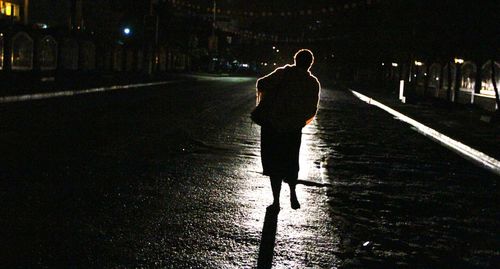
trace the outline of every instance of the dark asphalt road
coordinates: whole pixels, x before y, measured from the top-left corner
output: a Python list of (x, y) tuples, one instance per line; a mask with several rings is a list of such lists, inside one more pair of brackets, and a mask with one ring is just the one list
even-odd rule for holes
[[(387, 114), (356, 99), (350, 93), (331, 89), (323, 91), (320, 110), (316, 122), (304, 129), (300, 177), (305, 184), (299, 186), (298, 193), (303, 208), (293, 212), (285, 202), (277, 218), (266, 214), (265, 206), (271, 202), (269, 183), (260, 173), (258, 127), (251, 124), (247, 116), (254, 104), (254, 78), (200, 77), (168, 85), (30, 102), (0, 105), (0, 171), (1, 231), (0, 268), (249, 268), (273, 264), (278, 268), (496, 268), (499, 263), (499, 197), (497, 177), (473, 165), (393, 119)], [(289, 196), (286, 187), (281, 195)]]

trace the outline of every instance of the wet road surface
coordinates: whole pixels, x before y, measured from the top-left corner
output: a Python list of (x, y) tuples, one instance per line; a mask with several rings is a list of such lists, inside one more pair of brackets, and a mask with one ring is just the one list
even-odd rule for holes
[(153, 87), (21, 103), (3, 104), (0, 108), (0, 147), (1, 151), (0, 184), (2, 248), (0, 262), (10, 268), (252, 268), (258, 267), (300, 268), (495, 268), (499, 261), (499, 215), (497, 177), (471, 164), (395, 120), (389, 115), (358, 100), (348, 92), (331, 89), (323, 91), (320, 110), (314, 123), (303, 130), (300, 179), (304, 182), (297, 189), (302, 208), (296, 211), (289, 209), (287, 187), (282, 190), (282, 208), (278, 216), (266, 213), (266, 207), (272, 200), (269, 182), (260, 172), (259, 147), (259, 128), (249, 121), (248, 114), (254, 105), (254, 78), (201, 78)]

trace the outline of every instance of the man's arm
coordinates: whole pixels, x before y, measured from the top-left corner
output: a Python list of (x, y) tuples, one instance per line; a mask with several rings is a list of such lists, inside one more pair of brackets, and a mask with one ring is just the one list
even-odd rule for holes
[(309, 108), (308, 109), (308, 115), (306, 121), (306, 125), (312, 122), (312, 121), (316, 115), (318, 107), (319, 101), (320, 91), (321, 87), (319, 82), (315, 77), (315, 89), (313, 90), (309, 100), (308, 101)]

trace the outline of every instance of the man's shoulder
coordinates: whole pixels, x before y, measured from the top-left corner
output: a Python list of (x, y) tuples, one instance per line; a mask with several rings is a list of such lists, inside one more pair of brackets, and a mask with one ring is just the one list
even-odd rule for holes
[(281, 74), (279, 75), (285, 74), (290, 72), (290, 71), (293, 67), (294, 66), (286, 65), (275, 69), (274, 73)]
[(286, 69), (289, 68), (289, 65), (285, 65), (277, 68), (270, 73), (258, 79), (259, 80), (260, 80), (272, 77), (280, 76), (284, 75)]
[(310, 72), (309, 73), (309, 78), (312, 84), (313, 83), (315, 86), (316, 84), (319, 89), (320, 87), (320, 83), (318, 78)]

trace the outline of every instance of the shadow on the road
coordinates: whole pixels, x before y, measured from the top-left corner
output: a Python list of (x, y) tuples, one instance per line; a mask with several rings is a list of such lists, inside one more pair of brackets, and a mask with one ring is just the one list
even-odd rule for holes
[(259, 253), (257, 267), (259, 269), (272, 268), (272, 262), (274, 254), (275, 239), (276, 235), (278, 215), (279, 211), (268, 207), (266, 213), (263, 227), (261, 240), (259, 249)]
[(302, 180), (299, 179), (297, 182), (297, 184), (301, 184), (306, 186), (317, 187), (330, 187), (333, 185), (326, 183), (320, 183), (312, 181)]

